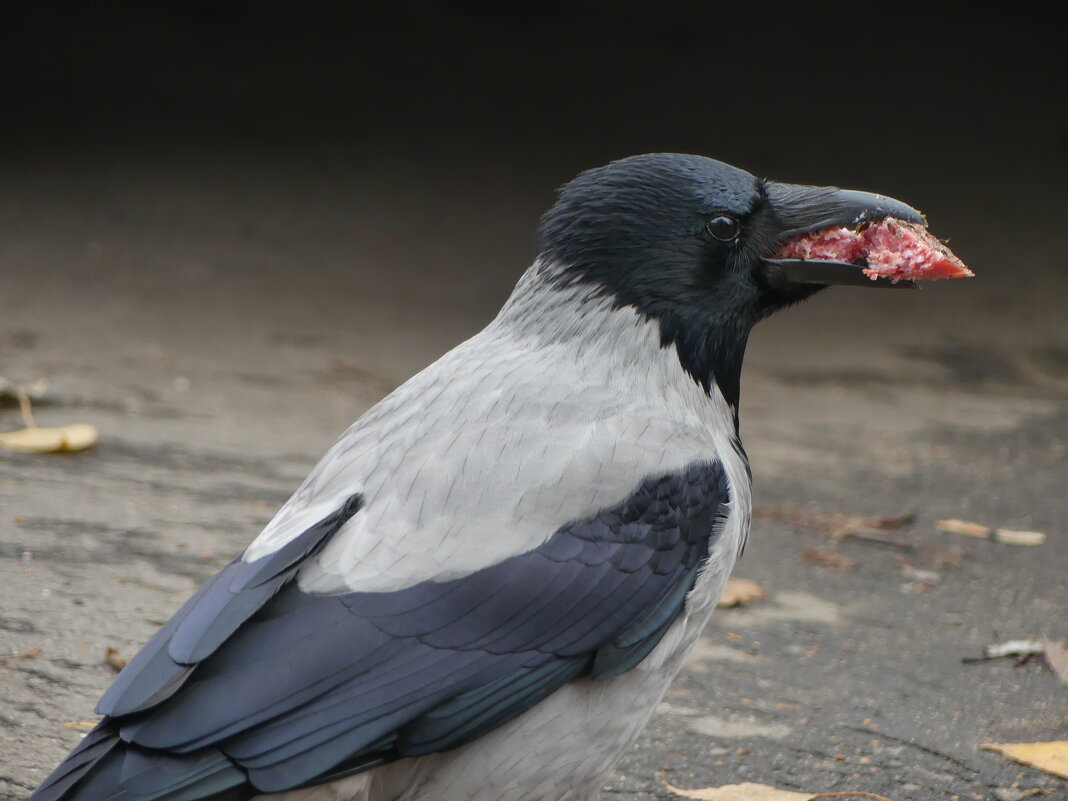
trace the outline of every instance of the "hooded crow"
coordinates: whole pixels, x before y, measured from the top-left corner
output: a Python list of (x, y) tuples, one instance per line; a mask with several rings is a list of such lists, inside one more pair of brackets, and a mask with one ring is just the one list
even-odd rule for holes
[(34, 801), (237, 801), (276, 792), (293, 801), (578, 801), (591, 798), (645, 725), (705, 624), (750, 532), (751, 475), (738, 435), (739, 378), (747, 337), (757, 321), (834, 283), (908, 286), (862, 275), (863, 262), (777, 257), (785, 241), (831, 228), (852, 236), (884, 220), (919, 229), (924, 219), (912, 208), (881, 195), (770, 182), (704, 156), (654, 154), (627, 158), (584, 173), (561, 189), (556, 204), (541, 220), (537, 256), (494, 321), (379, 402), (345, 432), (255, 541), (192, 597), (130, 662), (100, 700), (101, 722), (31, 796)]

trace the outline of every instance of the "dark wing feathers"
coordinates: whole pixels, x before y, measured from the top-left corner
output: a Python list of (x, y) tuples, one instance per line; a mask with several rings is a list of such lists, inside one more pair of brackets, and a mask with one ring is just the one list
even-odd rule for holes
[(171, 640), (181, 623), (199, 603), (222, 579), (228, 567), (214, 577), (194, 594), (130, 661), (100, 699), (96, 707), (97, 714), (113, 716), (130, 714), (150, 708), (174, 694), (191, 673), (193, 665), (177, 663), (169, 656), (168, 649)]
[[(303, 593), (292, 579), (305, 559), (319, 549), (361, 506), (360, 496), (268, 557), (246, 564), (236, 560), (194, 596), (123, 671), (101, 701), (108, 737), (80, 746), (49, 781), (64, 789), (78, 782), (88, 759), (100, 759), (97, 772), (122, 761), (129, 800), (194, 801), (215, 793), (234, 798), (243, 793), (280, 791), (343, 776), (396, 759), (455, 748), (509, 721), (576, 677), (609, 678), (630, 670), (650, 653), (676, 618), (704, 560), (729, 493), (720, 463), (697, 463), (678, 473), (650, 477), (621, 505), (562, 527), (540, 547), (459, 579), (424, 583), (392, 592), (315, 596)], [(98, 801), (108, 796), (74, 791), (69, 801)], [(155, 759), (164, 779), (146, 780)]]
[(675, 618), (684, 601), (686, 594), (695, 582), (700, 563), (689, 569), (686, 579), (675, 583), (670, 592), (639, 621), (623, 631), (610, 642), (597, 650), (590, 673), (593, 679), (605, 679), (620, 675), (641, 662), (659, 642)]
[(275, 552), (247, 564), (238, 557), (198, 590), (131, 660), (101, 698), (95, 711), (106, 716), (129, 715), (155, 706), (175, 693), (188, 677), (193, 666), (205, 659), (295, 575), (304, 559), (318, 550), (361, 507), (362, 495), (352, 495), (341, 508)]
[(247, 781), (247, 774), (217, 749), (206, 749), (194, 755), (184, 755), (153, 752), (129, 746), (121, 741), (115, 721), (104, 719), (30, 797), (35, 801), (56, 801), (62, 798), (90, 798), (99, 801), (130, 801), (147, 798), (165, 798), (169, 801), (246, 801), (255, 793)]
[(116, 728), (105, 721), (99, 724), (88, 733), (60, 765), (47, 778), (37, 789), (32, 797), (37, 801), (52, 801), (61, 797), (81, 779), (87, 772), (101, 761), (120, 742)]
[(522, 668), (500, 680), (477, 690), (460, 695), (402, 728), (396, 748), (407, 756), (417, 756), (447, 749), (451, 744), (469, 741), (493, 729), (535, 705), (568, 681), (580, 675), (587, 665), (584, 658), (552, 659), (535, 666)]
[(177, 627), (167, 652), (175, 662), (187, 664), (203, 661), (245, 621), (290, 580), (306, 558), (318, 551), (333, 534), (358, 511), (362, 503), (362, 495), (355, 494), (339, 509), (302, 534), (267, 556), (248, 563), (236, 560), (221, 574), (227, 578), (215, 583)]

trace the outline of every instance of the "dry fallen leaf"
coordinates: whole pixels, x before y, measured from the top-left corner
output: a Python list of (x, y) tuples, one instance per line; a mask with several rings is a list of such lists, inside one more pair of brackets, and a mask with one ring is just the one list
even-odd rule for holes
[(115, 648), (110, 646), (106, 648), (105, 659), (106, 663), (117, 672), (121, 671), (125, 667), (129, 660), (121, 656), (120, 652)]
[(962, 657), (962, 662), (971, 663), (1011, 657), (1017, 658), (1022, 664), (1030, 659), (1044, 654), (1045, 646), (1043, 642), (1036, 640), (1027, 640), (1019, 639), (983, 646), (983, 657)]
[(937, 572), (916, 567), (902, 560), (899, 564), (903, 576), (912, 581), (929, 584), (938, 584), (941, 580), (941, 575)]
[(0, 665), (5, 665), (10, 661), (15, 661), (25, 659), (33, 659), (39, 656), (43, 651), (43, 643), (37, 645), (18, 653), (0, 655)]
[(1031, 766), (1050, 774), (1063, 778), (1068, 780), (1068, 741), (1052, 741), (1048, 742), (1022, 743), (992, 743), (982, 744), (980, 748), (1001, 753), (1022, 764)]
[(729, 785), (716, 788), (703, 788), (688, 790), (677, 788), (669, 784), (667, 786), (671, 792), (683, 798), (692, 799), (699, 801), (808, 801), (812, 798), (811, 794), (780, 790), (766, 785), (747, 782), (743, 784)]
[(44, 453), (74, 451), (88, 448), (96, 442), (98, 435), (96, 428), (86, 424), (74, 424), (58, 428), (42, 428), (37, 426), (32, 410), (32, 406), (29, 393), (23, 387), (7, 382), (18, 401), (25, 428), (14, 431), (0, 433), (0, 447), (25, 452)]
[(1050, 668), (1062, 683), (1068, 685), (1068, 649), (1061, 643), (1046, 639), (1043, 642), (1045, 659)]
[(891, 801), (883, 796), (862, 792), (802, 793), (777, 789), (767, 785), (747, 782), (741, 784), (686, 790), (667, 784), (667, 788), (677, 796), (698, 801), (810, 801), (814, 799), (837, 798), (848, 798), (871, 799), (875, 801)]
[(990, 527), (980, 524), (968, 521), (957, 519), (945, 519), (937, 521), (936, 528), (941, 531), (949, 533), (953, 533), (980, 538), (987, 538), (991, 536), (993, 531)]
[(978, 523), (956, 519), (937, 520), (936, 527), (940, 531), (989, 540), (1003, 544), (1022, 546), (1037, 546), (1045, 543), (1046, 536), (1043, 532), (1014, 530), (985, 526)]
[(916, 516), (911, 512), (890, 516), (858, 516), (839, 513), (829, 514), (817, 510), (792, 507), (758, 506), (753, 509), (754, 516), (775, 520), (797, 527), (817, 530), (830, 539), (836, 541), (847, 538), (908, 549), (914, 547), (908, 542), (885, 532), (889, 530), (902, 528), (914, 522)]
[(87, 424), (74, 424), (57, 428), (28, 427), (14, 431), (0, 433), (0, 447), (26, 452), (43, 453), (61, 452), (83, 450), (93, 445), (99, 437), (96, 428)]
[(749, 579), (737, 578), (728, 578), (717, 607), (722, 608), (729, 608), (744, 605), (752, 601), (764, 599), (768, 596), (757, 582)]
[(809, 548), (802, 551), (802, 557), (809, 562), (826, 566), (833, 569), (835, 568), (854, 569), (858, 566), (857, 561), (831, 550), (819, 548)]
[(995, 659), (1010, 656), (1020, 657), (1042, 655), (1044, 651), (1044, 645), (1041, 641), (1021, 639), (992, 644), (984, 647), (984, 656), (989, 659)]
[(1008, 545), (1025, 546), (1037, 546), (1042, 545), (1046, 542), (1046, 537), (1045, 533), (1036, 531), (1016, 530), (997, 528), (994, 532), (994, 540), (999, 543)]
[(938, 548), (932, 551), (929, 556), (929, 560), (934, 568), (940, 569), (951, 568), (959, 568), (964, 558), (970, 554), (960, 545), (955, 543), (942, 548)]
[(999, 787), (994, 790), (994, 797), (999, 801), (1021, 801), (1023, 799), (1045, 794), (1042, 788), (1036, 787), (1025, 789), (1014, 787)]

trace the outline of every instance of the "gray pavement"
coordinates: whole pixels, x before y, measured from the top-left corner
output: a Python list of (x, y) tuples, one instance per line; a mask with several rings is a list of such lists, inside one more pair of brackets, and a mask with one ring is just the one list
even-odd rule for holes
[[(38, 165), (15, 176), (0, 215), (0, 374), (17, 381), (50, 380), (49, 393), (35, 411), (42, 426), (86, 421), (100, 427), (101, 441), (91, 451), (63, 456), (0, 454), (0, 655), (40, 648), (39, 656), (0, 661), (0, 798), (21, 798), (77, 742), (113, 672), (104, 661), (108, 647), (130, 656), (194, 589), (250, 540), (341, 430), (381, 395), (488, 321), (529, 259), (532, 226), (555, 181), (531, 169), (503, 187), (505, 164), (488, 162), (483, 171), (408, 172), (402, 159), (346, 163), (330, 155), (297, 163), (266, 152), (141, 164), (105, 156)], [(895, 799), (1009, 799), (1015, 788), (1068, 798), (1065, 782), (977, 748), (982, 743), (1068, 737), (1068, 690), (1042, 664), (961, 663), (1000, 639), (1043, 636), (1068, 640), (1068, 463), (1068, 331), (1061, 301), (1068, 291), (1061, 235), (1053, 227), (1016, 242), (968, 220), (975, 199), (931, 213), (934, 232), (949, 237), (980, 277), (910, 293), (836, 290), (769, 321), (753, 336), (743, 382), (743, 437), (752, 460), (758, 505), (860, 514), (916, 513), (908, 551), (848, 540), (834, 546), (819, 533), (760, 516), (737, 574), (759, 581), (770, 597), (746, 608), (719, 612), (653, 723), (605, 790), (605, 798), (668, 798), (665, 782), (688, 788), (751, 780), (811, 792), (859, 789)], [(1011, 547), (935, 531), (934, 522), (947, 516), (1048, 533), (1041, 548)], [(806, 561), (802, 552), (830, 548), (858, 565), (836, 569)], [(941, 574), (932, 587), (907, 579), (905, 563)], [(411, 220), (433, 221), (435, 235), (411, 235)], [(2, 408), (0, 427), (18, 426), (17, 411)], [(905, 199), (924, 207), (923, 184)]]

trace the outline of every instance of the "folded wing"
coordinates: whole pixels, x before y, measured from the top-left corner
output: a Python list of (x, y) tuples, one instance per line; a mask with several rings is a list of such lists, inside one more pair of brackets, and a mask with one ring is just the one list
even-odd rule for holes
[(455, 748), (513, 719), (575, 677), (606, 679), (631, 669), (649, 654), (678, 615), (713, 542), (729, 493), (719, 462), (698, 462), (681, 471), (647, 478), (624, 503), (565, 525), (539, 547), (460, 578), (442, 582), (425, 581), (396, 591), (316, 595), (303, 592), (294, 579), (297, 571), (363, 503), (359, 496), (277, 551), (249, 563), (234, 561), (191, 599), (126, 668), (99, 704), (106, 717), (95, 748), (116, 775), (151, 775), (143, 769), (155, 758), (163, 769), (151, 780), (127, 782), (122, 795), (78, 792), (94, 784), (89, 751), (76, 751), (39, 790), (34, 799), (93, 798), (192, 799), (279, 791), (330, 780), (397, 759)]

